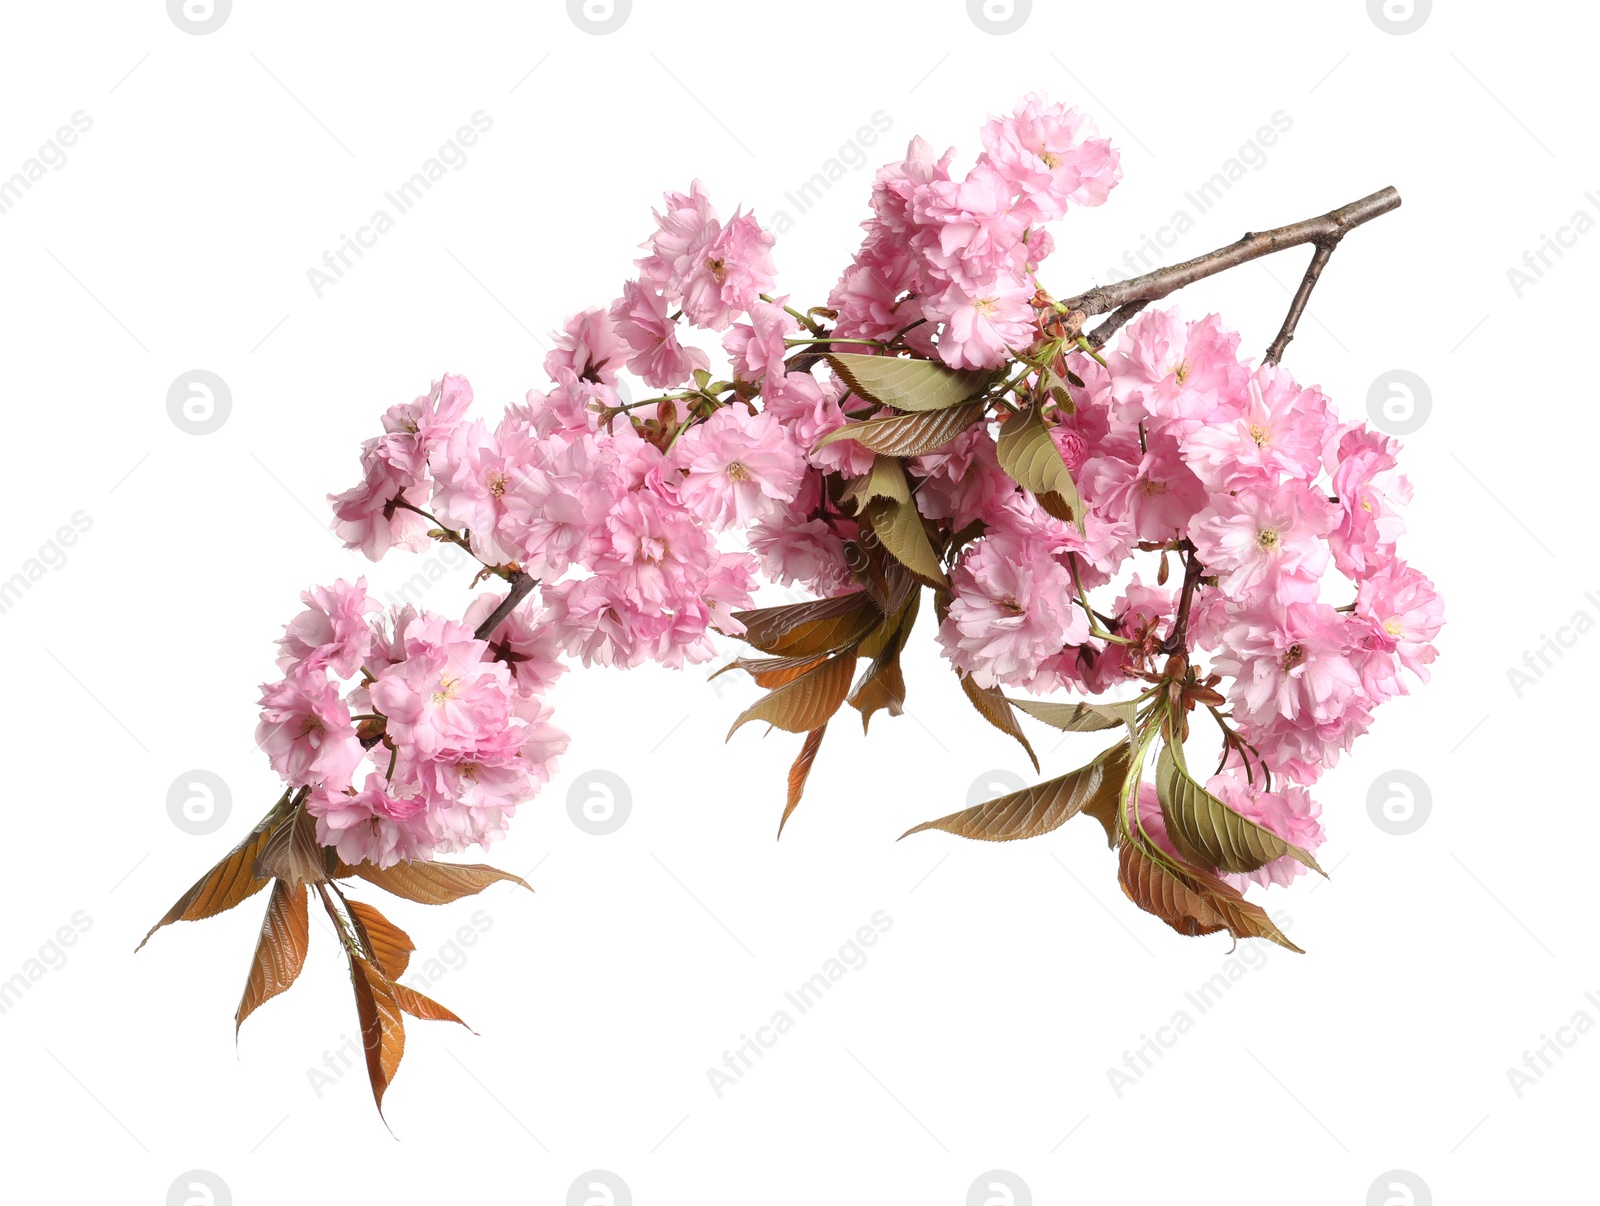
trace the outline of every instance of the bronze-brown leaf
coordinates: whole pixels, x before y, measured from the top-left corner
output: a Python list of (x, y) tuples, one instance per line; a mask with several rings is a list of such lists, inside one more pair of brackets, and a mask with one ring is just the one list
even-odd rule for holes
[(404, 1053), (405, 1039), (402, 1009), (394, 989), (378, 969), (366, 960), (352, 954), (349, 961), (370, 1083), (381, 1116), (383, 1096), (395, 1077)]
[(316, 820), (301, 807), (291, 819), (272, 834), (263, 848), (256, 866), (256, 873), (286, 881), (292, 884), (328, 882), (327, 858), (316, 836)]
[(784, 827), (800, 801), (808, 777), (826, 730), (826, 724), (808, 733), (799, 754), (790, 769), (788, 777), (788, 791), (786, 805), (780, 821), (778, 835), (780, 839)]
[(411, 953), (416, 949), (410, 937), (371, 905), (357, 900), (346, 900), (345, 903), (363, 946), (384, 975), (391, 980), (397, 980), (406, 971)]
[(709, 677), (713, 679), (730, 670), (741, 669), (749, 673), (758, 686), (769, 689), (781, 686), (800, 676), (821, 663), (827, 654), (777, 658), (739, 658), (720, 669)]
[(484, 865), (474, 864), (453, 864), (431, 861), (399, 862), (381, 869), (366, 861), (348, 868), (352, 873), (396, 896), (424, 904), (441, 905), (478, 893), (496, 882), (511, 882), (533, 891), (519, 876)]
[(466, 1028), (470, 1031), (471, 1027), (446, 1007), (419, 992), (399, 983), (391, 983), (389, 987), (402, 1011), (411, 1016), (425, 1020), (436, 1020), (454, 1022)]
[(1036, 772), (1039, 770), (1039, 762), (1017, 719), (1010, 700), (1006, 698), (998, 688), (983, 688), (978, 686), (967, 673), (958, 669), (956, 673), (964, 693), (980, 715), (994, 727), (1019, 742), (1029, 757)]
[(246, 1018), (265, 1002), (291, 987), (303, 968), (309, 944), (308, 889), (303, 885), (292, 886), (281, 879), (274, 883), (255, 951), (244, 994), (236, 1012), (236, 1034)]
[(845, 595), (775, 607), (735, 612), (733, 616), (747, 627), (740, 639), (765, 653), (786, 657), (828, 653), (845, 646), (871, 629), (882, 617), (864, 591)]
[(1088, 811), (1099, 819), (1109, 816), (1113, 825), (1129, 762), (1129, 746), (1120, 742), (1088, 764), (1068, 774), (911, 828), (903, 836), (934, 828), (977, 840), (1006, 841), (1034, 837), (1051, 831), (1080, 812)]
[(930, 412), (906, 414), (848, 424), (821, 438), (814, 447), (819, 448), (840, 439), (850, 439), (870, 450), (886, 456), (910, 457), (923, 455), (941, 448), (984, 417), (987, 406), (985, 401), (979, 400), (962, 405)]
[(1191, 937), (1226, 930), (1236, 938), (1263, 937), (1299, 954), (1304, 952), (1287, 938), (1260, 907), (1250, 902), (1228, 884), (1194, 868), (1164, 865), (1133, 840), (1124, 840), (1119, 851), (1119, 881), (1126, 895), (1139, 907), (1166, 922), (1173, 930)]
[(233, 908), (267, 886), (272, 877), (256, 875), (256, 863), (273, 832), (287, 816), (290, 794), (286, 794), (252, 831), (204, 876), (187, 890), (147, 934), (137, 950), (141, 948), (158, 929), (177, 921), (191, 921), (210, 917)]
[(861, 650), (873, 646), (872, 662), (849, 696), (849, 703), (862, 714), (864, 733), (868, 730), (871, 718), (879, 710), (888, 710), (892, 717), (902, 713), (906, 691), (900, 656), (918, 615), (920, 604), (920, 590), (910, 596), (901, 611), (887, 621), (862, 645)]
[(823, 726), (844, 701), (850, 690), (856, 659), (854, 651), (847, 651), (832, 657), (804, 675), (764, 696), (739, 716), (729, 731), (729, 738), (743, 725), (753, 720), (761, 720), (787, 732), (806, 733)]

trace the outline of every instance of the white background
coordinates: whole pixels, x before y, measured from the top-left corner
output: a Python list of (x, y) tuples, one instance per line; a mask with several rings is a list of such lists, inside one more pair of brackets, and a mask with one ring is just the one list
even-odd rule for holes
[[(1588, 1033), (1518, 1098), (1506, 1071), (1593, 1002), (1593, 781), (1555, 753), (1590, 746), (1597, 637), (1585, 636), (1519, 698), (1506, 671), (1578, 611), (1600, 616), (1593, 563), (1561, 552), (1593, 513), (1595, 234), (1587, 233), (1518, 297), (1506, 273), (1600, 190), (1592, 122), (1593, 16), (1579, 5), (1441, 3), (1416, 33), (1385, 33), (1360, 2), (1036, 6), (1016, 33), (983, 33), (960, 2), (637, 3), (617, 33), (585, 33), (557, 1), (437, 6), (241, 0), (214, 34), (181, 32), (158, 1), (7, 5), (0, 31), (0, 177), (19, 169), (80, 109), (93, 127), (0, 218), (0, 309), (10, 481), (0, 579), (20, 571), (77, 511), (93, 525), (1, 619), (9, 832), (0, 979), (21, 971), (76, 913), (90, 928), (1, 1016), (6, 1201), (163, 1203), (179, 1173), (205, 1169), (239, 1202), (560, 1202), (585, 1169), (611, 1169), (648, 1203), (960, 1203), (985, 1169), (1010, 1170), (1039, 1202), (1362, 1203), (1385, 1170), (1408, 1170), (1442, 1203), (1574, 1200), (1590, 1169), (1600, 1037)], [(252, 746), (256, 692), (302, 587), (363, 571), (381, 596), (418, 568), (408, 557), (367, 566), (327, 534), (325, 495), (355, 482), (357, 443), (444, 370), (468, 374), (487, 417), (541, 381), (542, 342), (568, 312), (615, 297), (661, 192), (702, 177), (720, 209), (797, 217), (775, 250), (784, 289), (817, 305), (855, 244), (873, 169), (919, 132), (971, 160), (982, 120), (1034, 87), (1091, 110), (1123, 149), (1124, 180), (1107, 205), (1061, 222), (1046, 276), (1060, 296), (1095, 282), (1180, 209), (1198, 219), (1170, 254), (1178, 259), (1396, 184), (1405, 207), (1350, 236), (1333, 260), (1285, 362), (1358, 416), (1378, 375), (1403, 367), (1431, 387), (1432, 414), (1405, 444), (1417, 496), (1402, 553), (1440, 583), (1450, 616), (1432, 686), (1382, 709), (1375, 729), (1320, 786), (1332, 882), (1273, 892), (1306, 956), (1272, 948), (1203, 1016), (1184, 997), (1229, 962), (1226, 939), (1182, 939), (1123, 900), (1097, 825), (1003, 847), (901, 832), (1029, 769), (1017, 748), (972, 716), (922, 626), (908, 658), (909, 712), (861, 734), (836, 724), (782, 844), (773, 841), (795, 737), (722, 736), (754, 687), (655, 670), (571, 673), (551, 697), (573, 744), (558, 776), (489, 859), (533, 881), (444, 909), (392, 907), (427, 959), (480, 910), (478, 940), (432, 990), (480, 1032), (415, 1022), (383, 1128), (359, 1070), (315, 1091), (308, 1071), (358, 1030), (335, 944), (319, 928), (302, 982), (231, 1036), (260, 906), (164, 931), (135, 959), (144, 929), (272, 802), (276, 779)], [(447, 176), (320, 299), (306, 273), (480, 109), (494, 125)], [(719, 1099), (706, 1074), (881, 909), (894, 923), (855, 969)], [(1271, 339), (1304, 259), (1298, 251), (1189, 290), (1188, 313), (1220, 309), (1254, 350)], [(214, 434), (189, 435), (167, 417), (168, 385), (198, 367), (228, 383), (232, 413)], [(166, 814), (169, 785), (199, 767), (229, 785), (232, 815), (209, 837), (185, 833)], [(593, 769), (622, 777), (633, 812), (612, 836), (582, 833), (566, 806)], [(892, 130), (807, 214), (784, 200), (881, 110)], [(1433, 811), (1409, 837), (1379, 829), (1366, 802), (1396, 768), (1422, 777)], [(1281, 111), (1293, 127), (1205, 214), (1184, 200)], [(1195, 1022), (1120, 1096), (1106, 1073), (1182, 1009)], [(1086, 761), (1095, 739), (1033, 730), (1049, 773)], [(459, 609), (467, 575), (456, 570), (427, 602)]]

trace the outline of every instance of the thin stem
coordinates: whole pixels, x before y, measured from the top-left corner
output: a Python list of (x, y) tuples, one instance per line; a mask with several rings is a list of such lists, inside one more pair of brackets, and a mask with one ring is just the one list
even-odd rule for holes
[(840, 338), (827, 335), (798, 338), (785, 337), (784, 342), (786, 346), (801, 346), (819, 344), (848, 344), (865, 345), (883, 348), (889, 346), (882, 341), (870, 339), (850, 338)]
[(1116, 310), (1087, 336), (1091, 348), (1098, 350), (1124, 325), (1150, 304), (1147, 299), (1139, 299), (1127, 303)]
[[(823, 326), (808, 315), (800, 312), (785, 303), (782, 309), (815, 335), (823, 334)], [(760, 299), (770, 304), (774, 304), (775, 300), (772, 296), (765, 294), (760, 294)]]
[(1068, 554), (1068, 566), (1077, 596), (1077, 600), (1085, 611), (1089, 619), (1091, 637), (1126, 646), (1135, 644), (1131, 639), (1118, 636), (1102, 629), (1097, 621), (1097, 615), (1090, 605), (1078, 574), (1076, 554)]
[(507, 595), (487, 618), (476, 629), (474, 635), (477, 640), (487, 641), (499, 626), (532, 591), (540, 581), (520, 569), (511, 574), (509, 589)]
[(1193, 598), (1200, 579), (1204, 573), (1204, 568), (1195, 553), (1193, 545), (1184, 539), (1181, 552), (1185, 560), (1185, 574), (1179, 608), (1173, 631), (1162, 646), (1163, 652), (1179, 654), (1187, 658), (1188, 648), (1187, 644), (1188, 628)]
[(1294, 337), (1296, 327), (1307, 305), (1310, 295), (1342, 236), (1341, 232), (1319, 243), (1291, 303), (1289, 310), (1277, 335), (1269, 346), (1265, 356), (1266, 363), (1275, 365), (1279, 363), (1288, 344)]
[(1402, 198), (1394, 188), (1389, 187), (1326, 214), (1265, 232), (1246, 234), (1236, 242), (1179, 264), (1165, 267), (1126, 281), (1098, 286), (1060, 304), (1063, 311), (1080, 310), (1087, 316), (1113, 312), (1135, 300), (1156, 301), (1183, 287), (1220, 272), (1290, 247), (1339, 239), (1350, 230), (1400, 206)]

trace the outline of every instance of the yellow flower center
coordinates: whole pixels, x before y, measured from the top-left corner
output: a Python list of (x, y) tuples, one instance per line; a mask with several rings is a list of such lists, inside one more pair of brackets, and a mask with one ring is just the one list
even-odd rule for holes
[(1270, 551), (1278, 547), (1280, 543), (1280, 537), (1277, 529), (1267, 528), (1258, 533), (1257, 543), (1260, 548)]
[(441, 678), (438, 687), (432, 696), (433, 703), (443, 703), (455, 698), (458, 693), (462, 680), (458, 677), (445, 676)]
[(1268, 432), (1259, 425), (1252, 423), (1250, 429), (1250, 436), (1258, 448), (1267, 446), (1269, 440)]
[(728, 477), (734, 482), (745, 482), (751, 480), (752, 474), (741, 462), (735, 461), (728, 466), (726, 472)]

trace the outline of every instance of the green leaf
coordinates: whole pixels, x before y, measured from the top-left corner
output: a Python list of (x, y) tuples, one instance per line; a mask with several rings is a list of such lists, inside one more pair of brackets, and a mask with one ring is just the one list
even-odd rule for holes
[(764, 696), (738, 717), (729, 732), (729, 739), (743, 724), (759, 719), (787, 732), (807, 733), (824, 725), (844, 701), (850, 690), (857, 658), (853, 648), (829, 658), (816, 668)]
[(965, 837), (991, 841), (1006, 841), (1034, 837), (1051, 831), (1080, 812), (1087, 812), (1106, 823), (1103, 818), (1110, 817), (1113, 825), (1129, 762), (1129, 745), (1119, 742), (1087, 765), (1068, 774), (911, 828), (902, 837), (925, 830), (938, 829)]
[(866, 518), (873, 533), (893, 558), (927, 584), (941, 588), (949, 587), (949, 581), (929, 538), (921, 516), (914, 503), (880, 498), (868, 504)]
[(1169, 746), (1164, 746), (1157, 760), (1156, 787), (1169, 837), (1177, 851), (1190, 863), (1231, 873), (1247, 873), (1287, 855), (1320, 874), (1325, 874), (1310, 854), (1240, 814), (1193, 779)]
[(978, 369), (956, 370), (937, 361), (862, 354), (831, 352), (826, 357), (829, 364), (855, 393), (874, 402), (905, 412), (928, 412), (947, 409), (969, 400), (984, 392), (994, 375), (992, 370)]
[(1034, 494), (1043, 508), (1054, 517), (1082, 526), (1082, 504), (1075, 484), (1038, 408), (1034, 406), (1022, 416), (1009, 419), (1002, 427), (997, 443), (998, 458), (1002, 468), (1019, 485)]
[(1090, 732), (1113, 728), (1120, 724), (1135, 724), (1137, 708), (1133, 702), (1104, 704), (1087, 701), (1069, 704), (1013, 699), (1008, 699), (1010, 704), (1048, 725), (1067, 732)]
[(880, 499), (903, 503), (911, 501), (911, 491), (900, 459), (888, 456), (876, 456), (870, 471), (861, 477), (853, 479), (840, 495), (840, 504), (849, 504), (854, 513), (859, 513), (874, 501)]
[(940, 448), (983, 418), (988, 404), (980, 400), (944, 410), (914, 414), (907, 414), (847, 424), (823, 437), (813, 447), (818, 448), (841, 439), (851, 439), (872, 451), (889, 456), (919, 456)]

